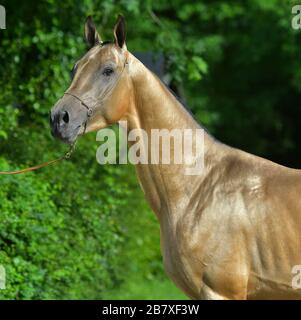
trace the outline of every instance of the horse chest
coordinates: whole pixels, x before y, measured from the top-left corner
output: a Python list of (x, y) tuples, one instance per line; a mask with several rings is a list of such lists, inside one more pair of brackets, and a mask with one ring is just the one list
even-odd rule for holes
[(196, 297), (199, 291), (200, 279), (198, 275), (198, 270), (195, 269), (195, 265), (193, 262), (194, 258), (189, 249), (186, 245), (186, 250), (183, 250), (184, 244), (183, 234), (175, 233), (168, 232), (164, 234), (163, 230), (161, 228), (161, 248), (163, 257), (164, 267), (166, 272), (170, 278), (174, 281), (176, 285), (184, 291), (188, 296), (192, 297)]

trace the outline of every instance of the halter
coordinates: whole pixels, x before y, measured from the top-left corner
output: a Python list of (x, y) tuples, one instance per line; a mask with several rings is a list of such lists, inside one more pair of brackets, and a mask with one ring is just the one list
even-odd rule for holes
[[(75, 146), (77, 141), (77, 138), (70, 146), (69, 150), (61, 157), (57, 159), (40, 164), (36, 166), (16, 171), (10, 171), (0, 172), (0, 175), (14, 175), (37, 170), (44, 167), (51, 165), (64, 160), (68, 160), (71, 156), (74, 150), (75, 150)], [(83, 106), (87, 109), (87, 118), (84, 124), (84, 128), (83, 135), (86, 131), (87, 123), (89, 119), (92, 115), (93, 113), (93, 109), (97, 103), (92, 108), (87, 104), (83, 101), (83, 99), (74, 94), (69, 92), (65, 92), (63, 96), (65, 95), (69, 95), (77, 99), (81, 104)], [(125, 54), (125, 61), (123, 69), (118, 78), (116, 82), (116, 84), (117, 84), (122, 75), (124, 70), (125, 70), (126, 65), (128, 65), (128, 51), (126, 51)]]
[[(80, 101), (81, 105), (87, 109), (87, 116), (86, 120), (83, 125), (84, 125), (84, 129), (83, 134), (85, 134), (87, 126), (87, 124), (89, 120), (92, 116), (94, 107), (97, 105), (97, 101), (93, 107), (91, 107), (86, 103), (84, 102), (82, 98), (77, 96), (76, 94), (66, 91), (63, 96), (65, 95), (69, 95)], [(125, 54), (125, 60), (123, 68), (115, 84), (116, 85), (119, 81), (123, 73), (123, 72), (128, 64), (128, 51), (126, 51)]]

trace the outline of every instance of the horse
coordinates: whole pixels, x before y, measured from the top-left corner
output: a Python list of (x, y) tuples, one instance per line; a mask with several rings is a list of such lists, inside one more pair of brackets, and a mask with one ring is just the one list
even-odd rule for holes
[[(301, 171), (285, 167), (270, 161), (224, 144), (204, 130), (204, 168), (196, 175), (185, 175), (185, 164), (135, 164), (137, 176), (147, 201), (157, 217), (160, 225), (161, 248), (164, 266), (167, 274), (190, 299), (300, 299), (301, 291), (292, 286), (293, 268), (301, 264)], [(205, 129), (194, 118), (171, 91), (127, 49), (125, 17), (119, 16), (113, 31), (114, 40), (103, 42), (90, 16), (85, 23), (85, 37), (89, 47), (84, 56), (74, 64), (72, 82), (63, 96), (51, 110), (50, 119), (52, 134), (68, 144), (74, 142), (78, 136), (107, 127), (121, 121), (127, 121), (128, 130), (144, 129), (149, 135), (152, 129)]]

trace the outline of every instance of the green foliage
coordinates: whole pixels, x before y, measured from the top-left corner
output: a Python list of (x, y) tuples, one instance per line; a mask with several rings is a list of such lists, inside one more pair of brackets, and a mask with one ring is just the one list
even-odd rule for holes
[(169, 279), (165, 278), (163, 279), (159, 278), (155, 278), (152, 280), (146, 280), (138, 276), (126, 279), (122, 286), (114, 291), (108, 293), (105, 297), (106, 299), (119, 300), (126, 300), (130, 299), (139, 300), (150, 300), (154, 299), (159, 300), (167, 300), (166, 296), (170, 300), (180, 300), (178, 299), (186, 300), (188, 299), (180, 290), (171, 283)]
[[(76, 169), (76, 165), (70, 162), (56, 168), (50, 169), (42, 175), (34, 174), (23, 175), (18, 177), (10, 176), (2, 178), (0, 194), (1, 200), (0, 206), (1, 218), (0, 243), (1, 252), (0, 257), (1, 264), (5, 266), (7, 274), (7, 289), (0, 292), (4, 298), (33, 299), (45, 299), (62, 298), (66, 299), (91, 298), (100, 298), (107, 287), (111, 286), (116, 274), (112, 266), (118, 251), (118, 247), (122, 240), (118, 220), (119, 212), (118, 208), (124, 205), (121, 194), (125, 192), (119, 188), (114, 188), (116, 175), (112, 174), (106, 179), (97, 185), (95, 180), (91, 180), (91, 176), (96, 174), (96, 170), (87, 170), (86, 175)], [(59, 171), (72, 172), (72, 178), (66, 179)], [(88, 192), (86, 185), (95, 190), (101, 188), (104, 192)], [(2, 159), (1, 168), (8, 169), (8, 164)], [(107, 196), (110, 191), (111, 196)]]
[[(7, 11), (7, 30), (0, 30), (0, 88), (0, 170), (21, 167), (59, 157), (66, 148), (52, 139), (49, 134), (48, 111), (69, 85), (69, 73), (74, 63), (86, 50), (82, 36), (85, 17), (92, 14), (102, 36), (106, 40), (112, 39), (112, 29), (118, 13), (124, 13), (128, 24), (127, 45), (130, 51), (146, 51), (161, 52), (166, 56), (167, 70), (174, 85), (180, 88), (196, 116), (222, 141), (290, 165), (300, 166), (300, 154), (298, 125), (301, 113), (298, 107), (301, 96), (300, 32), (291, 29), (291, 8), (296, 2), (287, 0), (209, 1), (152, 1), (48, 0), (36, 2), (11, 0), (2, 2)], [(154, 215), (149, 210), (137, 185), (133, 168), (126, 166), (98, 166), (95, 160), (96, 144), (93, 134), (81, 139), (74, 157), (69, 161), (36, 173), (0, 178), (0, 264), (5, 266), (7, 273), (7, 289), (0, 292), (0, 297), (8, 299), (49, 299), (125, 297), (163, 298), (182, 297), (166, 279), (163, 270), (159, 246), (159, 227)]]

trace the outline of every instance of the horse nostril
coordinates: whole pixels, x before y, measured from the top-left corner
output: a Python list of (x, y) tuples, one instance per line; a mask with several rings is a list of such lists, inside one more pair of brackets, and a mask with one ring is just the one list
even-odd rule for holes
[(69, 115), (67, 111), (65, 111), (62, 119), (66, 124), (69, 122)]

